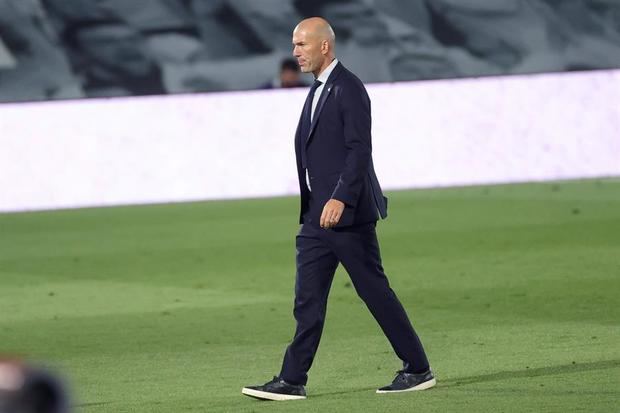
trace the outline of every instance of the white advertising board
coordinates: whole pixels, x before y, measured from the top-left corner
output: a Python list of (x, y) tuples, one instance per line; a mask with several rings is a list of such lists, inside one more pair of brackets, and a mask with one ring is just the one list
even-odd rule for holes
[[(294, 157), (293, 136), (307, 89), (221, 93), (0, 105), (0, 212), (12, 211), (288, 195), (298, 193)], [(620, 71), (589, 72), (369, 85), (373, 117), (373, 151), (377, 173), (384, 189), (499, 183), (607, 176), (620, 176)]]

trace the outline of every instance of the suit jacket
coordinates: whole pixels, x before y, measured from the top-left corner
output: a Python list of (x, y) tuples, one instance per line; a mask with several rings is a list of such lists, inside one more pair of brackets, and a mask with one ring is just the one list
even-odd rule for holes
[[(308, 136), (301, 136), (303, 114), (298, 124), (295, 141), (297, 167), (301, 196), (300, 223), (304, 223), (304, 215), (309, 223), (318, 226), (324, 205), (331, 198), (342, 201), (346, 206), (337, 227), (342, 227), (367, 223), (387, 217), (387, 200), (384, 196), (375, 173), (372, 158), (371, 133), (371, 104), (363, 83), (339, 62), (328, 78), (317, 103), (312, 122)], [(311, 189), (307, 187), (305, 170), (302, 166), (302, 151), (306, 151), (306, 161)]]

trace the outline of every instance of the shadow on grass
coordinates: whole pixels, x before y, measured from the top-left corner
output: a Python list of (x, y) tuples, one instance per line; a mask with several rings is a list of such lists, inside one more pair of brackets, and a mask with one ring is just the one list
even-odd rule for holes
[[(459, 386), (520, 378), (531, 378), (545, 376), (550, 376), (569, 373), (577, 373), (591, 371), (612, 369), (620, 367), (620, 360), (606, 360), (602, 361), (585, 363), (574, 363), (563, 365), (507, 371), (471, 376), (459, 377), (443, 380), (438, 376), (438, 382), (437, 389), (449, 388)], [(364, 392), (375, 390), (374, 386), (346, 391), (330, 392), (324, 392), (319, 394), (313, 395), (313, 398), (341, 394)]]
[[(481, 383), (506, 380), (518, 378), (530, 378), (563, 374), (612, 369), (620, 367), (620, 360), (608, 360), (603, 361), (584, 363), (579, 363), (545, 367), (506, 371), (479, 375), (459, 377), (443, 380), (439, 376), (437, 388), (434, 391), (442, 389)], [(323, 392), (310, 395), (313, 399), (335, 395), (361, 393), (364, 392), (375, 391), (377, 387), (366, 387), (349, 390), (328, 392)], [(95, 402), (78, 404), (73, 407), (79, 408), (98, 407), (98, 406), (114, 404), (114, 402)]]
[(114, 402), (107, 401), (105, 402), (96, 402), (86, 403), (76, 404), (71, 407), (75, 408), (82, 408), (95, 407), (109, 405), (113, 404)]
[(607, 360), (587, 363), (573, 363), (564, 365), (525, 369), (521, 370), (506, 371), (473, 376), (459, 377), (442, 381), (442, 387), (449, 387), (472, 384), (512, 379), (517, 378), (530, 378), (544, 376), (549, 376), (570, 373), (577, 373), (589, 371), (612, 369), (620, 367), (620, 360)]

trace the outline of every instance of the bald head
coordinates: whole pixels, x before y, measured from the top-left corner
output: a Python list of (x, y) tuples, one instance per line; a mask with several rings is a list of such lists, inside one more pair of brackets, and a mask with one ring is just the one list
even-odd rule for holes
[(294, 47), (293, 54), (297, 59), (302, 72), (312, 72), (316, 77), (335, 59), (335, 34), (331, 26), (325, 19), (318, 17), (313, 17), (301, 21), (295, 28), (293, 32), (293, 43)]
[(335, 44), (335, 34), (331, 26), (328, 21), (323, 18), (319, 17), (313, 17), (301, 21), (296, 27), (294, 31), (304, 31), (308, 33), (312, 36), (317, 38), (322, 41), (328, 41), (333, 47)]

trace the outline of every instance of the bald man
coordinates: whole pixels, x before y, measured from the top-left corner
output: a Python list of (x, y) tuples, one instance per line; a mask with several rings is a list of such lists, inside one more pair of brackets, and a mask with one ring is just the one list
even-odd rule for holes
[(300, 231), (296, 238), (297, 264), (294, 311), (297, 326), (293, 340), (287, 348), (280, 374), (264, 385), (243, 387), (242, 394), (265, 400), (297, 400), (306, 398), (305, 387), (307, 376), (318, 347), (325, 319), (327, 298), (336, 268), (340, 262), (348, 273), (357, 292), (379, 324), (403, 364), (392, 384), (378, 389), (377, 394), (429, 389), (436, 384), (422, 345), (397, 297), (390, 287), (383, 270), (375, 228), (377, 219), (387, 217), (387, 200), (383, 195), (374, 170), (371, 153), (371, 120), (370, 101), (362, 82), (335, 59), (335, 35), (329, 23), (320, 17), (302, 20), (293, 32), (294, 54), (303, 72), (314, 74), (315, 80), (302, 111), (295, 138), (297, 167), (301, 194)]

